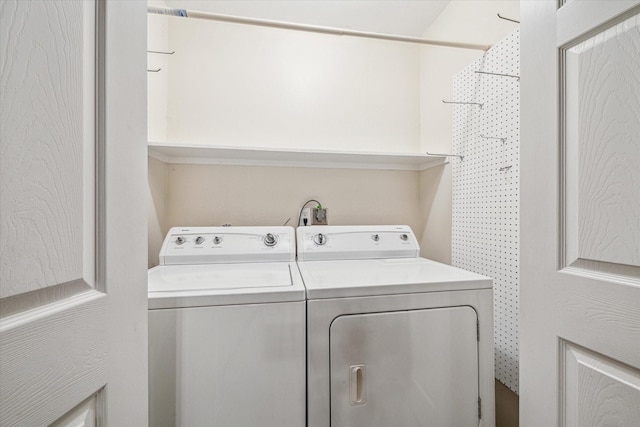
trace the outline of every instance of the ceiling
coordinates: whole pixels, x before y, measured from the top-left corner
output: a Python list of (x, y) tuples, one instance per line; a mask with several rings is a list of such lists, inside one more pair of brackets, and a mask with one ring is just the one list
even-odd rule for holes
[(166, 0), (169, 7), (206, 12), (297, 23), (350, 29), (354, 30), (420, 37), (448, 4), (450, 0)]

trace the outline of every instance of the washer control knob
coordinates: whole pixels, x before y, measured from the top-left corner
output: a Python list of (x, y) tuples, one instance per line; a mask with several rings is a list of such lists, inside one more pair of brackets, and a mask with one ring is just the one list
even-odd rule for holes
[(325, 234), (319, 233), (313, 237), (313, 239), (314, 243), (321, 246), (326, 244), (327, 240), (327, 238)]
[(408, 240), (408, 235), (406, 234), (401, 234), (400, 237), (401, 240), (406, 241)]
[(264, 244), (267, 246), (272, 247), (276, 245), (278, 241), (277, 236), (271, 233), (267, 233), (264, 238)]
[(180, 236), (178, 236), (175, 241), (175, 242), (177, 245), (181, 245), (185, 243), (186, 241), (186, 239), (184, 237)]
[(218, 236), (215, 236), (213, 239), (213, 243), (217, 245), (221, 243), (222, 242), (222, 238)]
[(195, 240), (195, 244), (199, 245), (203, 243), (204, 242), (204, 238), (202, 236), (198, 236)]
[(372, 239), (376, 242), (378, 242), (380, 238), (378, 234), (374, 234), (373, 236), (372, 234)]

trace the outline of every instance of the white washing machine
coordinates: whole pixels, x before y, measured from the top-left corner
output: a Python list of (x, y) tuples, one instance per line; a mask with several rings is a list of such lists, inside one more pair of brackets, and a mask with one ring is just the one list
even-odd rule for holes
[(295, 235), (292, 227), (177, 227), (170, 230), (162, 246), (159, 266), (149, 270), (149, 409), (151, 426), (222, 426), (227, 427), (284, 426), (299, 427), (305, 424), (305, 290), (295, 262)]
[(399, 427), (406, 426), (471, 427), (495, 425), (492, 279), (419, 257), (419, 245), (409, 226), (311, 226), (297, 228), (298, 265), (307, 290), (307, 398), (309, 427)]

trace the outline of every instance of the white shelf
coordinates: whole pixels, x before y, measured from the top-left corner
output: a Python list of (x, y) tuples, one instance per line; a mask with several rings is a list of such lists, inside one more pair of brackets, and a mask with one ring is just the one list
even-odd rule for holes
[(298, 167), (364, 169), (403, 170), (423, 170), (446, 163), (445, 157), (414, 153), (390, 153), (308, 150), (257, 148), (243, 148), (196, 145), (179, 145), (164, 143), (150, 143), (148, 147), (148, 153), (150, 157), (172, 164), (219, 164)]

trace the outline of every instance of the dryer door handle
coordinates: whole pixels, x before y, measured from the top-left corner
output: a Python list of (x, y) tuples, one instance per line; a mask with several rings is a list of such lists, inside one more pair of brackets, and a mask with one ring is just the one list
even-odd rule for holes
[(362, 405), (366, 403), (366, 391), (365, 387), (366, 383), (365, 372), (366, 374), (366, 368), (365, 364), (351, 365), (349, 371), (349, 402), (351, 406)]

